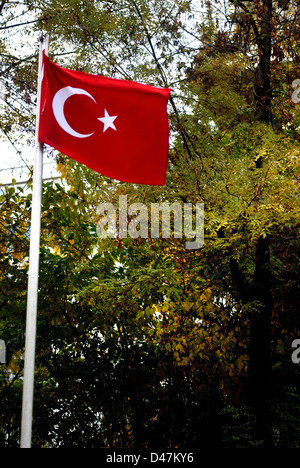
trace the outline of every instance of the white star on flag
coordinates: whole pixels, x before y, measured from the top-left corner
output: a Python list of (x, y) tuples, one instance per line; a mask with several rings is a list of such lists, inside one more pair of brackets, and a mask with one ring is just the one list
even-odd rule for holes
[(102, 118), (98, 118), (99, 122), (100, 120), (104, 125), (103, 133), (110, 128), (111, 128), (116, 131), (117, 130), (113, 122), (119, 116), (110, 116), (105, 108), (105, 116)]

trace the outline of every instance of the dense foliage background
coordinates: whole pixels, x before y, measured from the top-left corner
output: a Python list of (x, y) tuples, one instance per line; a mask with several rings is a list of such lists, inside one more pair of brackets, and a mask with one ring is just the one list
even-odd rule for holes
[[(300, 333), (299, 245), (300, 109), (292, 100), (292, 82), (300, 77), (300, 0), (231, 0), (218, 1), (164, 0), (26, 0), (22, 2), (0, 1), (0, 70), (1, 96), (0, 133), (3, 140), (26, 145), (34, 142), (38, 38), (42, 29), (50, 35), (49, 57), (64, 67), (173, 88), (169, 109), (171, 133), (167, 183), (165, 187), (131, 185), (110, 180), (47, 148), (47, 158), (55, 160), (62, 179), (44, 183), (33, 439), (33, 447), (102, 448), (300, 448), (299, 415), (300, 411), (299, 366), (291, 361), (293, 341)], [(6, 341), (8, 364), (0, 366), (0, 448), (19, 446), (30, 223), (32, 169), (28, 169), (29, 184), (0, 187), (0, 338)], [(102, 202), (117, 203), (119, 195), (128, 195), (128, 202), (205, 203), (205, 243), (200, 250), (186, 250), (184, 239), (100, 239), (97, 235), (97, 206)]]

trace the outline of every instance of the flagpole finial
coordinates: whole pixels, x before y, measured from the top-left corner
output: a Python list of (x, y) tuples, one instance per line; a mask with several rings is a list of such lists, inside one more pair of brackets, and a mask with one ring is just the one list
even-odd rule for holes
[(39, 37), (39, 41), (41, 50), (46, 52), (46, 55), (48, 55), (48, 51), (49, 35), (46, 33), (41, 33)]
[(46, 49), (48, 47), (48, 43), (49, 37), (47, 33), (41, 33), (39, 37), (39, 41), (43, 49)]

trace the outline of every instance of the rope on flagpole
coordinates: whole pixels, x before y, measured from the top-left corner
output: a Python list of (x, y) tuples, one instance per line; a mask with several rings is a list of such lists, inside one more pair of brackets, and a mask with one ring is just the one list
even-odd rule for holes
[(37, 315), (38, 293), (39, 265), (41, 221), (42, 187), (43, 163), (43, 144), (38, 141), (38, 134), (40, 110), (42, 77), (43, 51), (48, 54), (48, 35), (42, 35), (39, 39), (40, 43), (39, 52), (38, 87), (36, 122), (35, 147), (35, 158), (33, 188), (30, 238), (29, 265), (29, 270), (27, 302), (25, 349), (24, 378), (23, 385), (22, 417), (21, 428), (21, 448), (31, 448), (32, 436), (33, 405), (34, 385), (35, 356), (36, 340)]

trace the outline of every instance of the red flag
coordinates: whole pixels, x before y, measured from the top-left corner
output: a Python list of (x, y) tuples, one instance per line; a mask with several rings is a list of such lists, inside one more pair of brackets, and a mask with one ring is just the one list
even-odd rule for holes
[(126, 182), (154, 185), (165, 185), (168, 155), (169, 131), (167, 104), (171, 90), (167, 88), (158, 88), (133, 82), (93, 75), (61, 68), (44, 55), (44, 64), (39, 131), (39, 142), (48, 144), (67, 156), (108, 177)]

